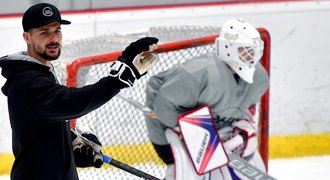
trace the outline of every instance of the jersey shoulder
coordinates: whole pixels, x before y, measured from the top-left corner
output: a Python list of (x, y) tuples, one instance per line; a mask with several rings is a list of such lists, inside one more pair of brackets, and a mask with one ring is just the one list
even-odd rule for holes
[(216, 60), (218, 60), (214, 58), (217, 58), (212, 54), (205, 54), (191, 59), (186, 61), (187, 62), (182, 63), (182, 65), (181, 67), (187, 72), (191, 74), (192, 74), (205, 71), (211, 68), (212, 67), (216, 66)]
[(259, 84), (266, 84), (268, 87), (269, 81), (269, 77), (268, 73), (265, 68), (260, 64), (262, 63), (258, 63), (256, 67), (256, 69), (254, 77), (254, 83)]
[(225, 62), (221, 60), (214, 54), (207, 54), (195, 58), (188, 61), (183, 64), (182, 67), (189, 75), (201, 80), (205, 80), (207, 79), (211, 84), (211, 82), (215, 83), (214, 80), (222, 82), (221, 83), (221, 84), (225, 83), (231, 79), (230, 77), (231, 73), (230, 69), (226, 64)]

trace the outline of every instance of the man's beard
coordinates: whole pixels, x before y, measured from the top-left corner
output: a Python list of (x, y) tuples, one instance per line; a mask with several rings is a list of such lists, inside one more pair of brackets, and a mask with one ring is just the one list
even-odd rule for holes
[(61, 53), (61, 49), (59, 49), (59, 51), (57, 55), (55, 56), (51, 56), (46, 53), (46, 49), (44, 52), (38, 52), (37, 50), (37, 54), (41, 57), (48, 61), (50, 61), (57, 60), (59, 57)]
[(61, 53), (61, 48), (59, 48), (58, 53), (58, 54), (54, 56), (55, 55), (51, 56), (53, 55), (48, 55), (46, 52), (47, 46), (55, 46), (59, 47), (61, 46), (57, 43), (51, 43), (47, 45), (46, 44), (45, 50), (42, 52), (41, 52), (36, 49), (36, 53), (41, 57), (48, 61), (50, 61), (57, 60), (59, 57)]

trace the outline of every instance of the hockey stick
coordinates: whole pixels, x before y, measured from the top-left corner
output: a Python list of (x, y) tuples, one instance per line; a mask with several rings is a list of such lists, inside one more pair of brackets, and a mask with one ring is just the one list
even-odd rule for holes
[(149, 180), (161, 180), (157, 178), (144, 172), (137, 169), (131, 166), (127, 165), (112, 158), (106, 155), (99, 153), (96, 154), (103, 156), (103, 162), (114, 166), (125, 171), (130, 173), (141, 178)]
[(243, 174), (250, 179), (255, 180), (276, 180), (275, 178), (264, 172), (252, 165), (242, 158), (232, 153), (228, 153), (227, 151), (227, 155), (229, 159), (229, 166), (234, 169)]
[(119, 92), (116, 96), (132, 105), (133, 106), (144, 113), (146, 115), (153, 118), (157, 118), (156, 114), (149, 108), (143, 105), (135, 100), (131, 99), (132, 98), (125, 96), (127, 95), (123, 95), (120, 93)]
[(103, 162), (114, 166), (125, 171), (142, 178), (144, 179), (151, 180), (161, 180), (157, 178), (148, 174), (133, 167), (118, 161), (108, 156), (101, 153), (100, 153), (102, 146), (89, 139), (82, 135), (84, 133), (77, 127), (73, 130), (70, 131), (75, 134), (78, 137), (82, 139), (85, 143), (93, 148), (95, 153), (98, 154), (95, 156), (102, 156), (102, 160)]
[[(264, 172), (255, 167), (239, 156), (236, 155), (231, 153), (227, 153), (229, 159), (229, 163), (228, 165), (232, 168), (243, 174), (247, 177), (252, 180), (275, 180), (275, 178)], [(135, 107), (141, 111), (146, 115), (153, 118), (157, 118), (156, 114), (149, 108), (134, 100), (133, 99), (121, 94), (117, 94), (118, 97), (124, 100)]]

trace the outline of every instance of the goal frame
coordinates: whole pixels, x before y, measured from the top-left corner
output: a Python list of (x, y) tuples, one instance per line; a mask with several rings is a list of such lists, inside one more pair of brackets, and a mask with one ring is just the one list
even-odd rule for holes
[[(121, 55), (122, 51), (115, 51), (117, 52), (112, 52), (98, 55), (94, 56), (86, 57), (76, 59), (66, 66), (67, 74), (67, 87), (77, 87), (78, 72), (80, 68), (97, 64), (104, 63), (108, 63), (117, 60), (120, 55)], [(260, 134), (259, 139), (260, 142), (259, 151), (267, 169), (268, 169), (269, 145), (269, 107), (270, 86), (261, 99), (259, 118), (259, 130)], [(161, 53), (199, 46), (213, 44), (215, 40), (219, 35), (218, 34), (199, 38), (170, 43), (160, 44), (156, 51), (156, 52)], [(261, 27), (256, 29), (260, 32), (261, 37), (264, 42), (264, 50), (261, 62), (270, 77), (270, 59), (271, 47), (270, 34), (266, 29)], [(70, 123), (71, 127), (74, 127), (76, 123), (75, 120), (71, 120)]]

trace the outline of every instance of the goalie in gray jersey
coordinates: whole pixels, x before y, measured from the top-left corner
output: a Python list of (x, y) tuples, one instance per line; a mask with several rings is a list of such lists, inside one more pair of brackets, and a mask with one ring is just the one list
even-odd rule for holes
[[(239, 155), (261, 169), (266, 170), (258, 152), (258, 135), (256, 123), (253, 119), (256, 105), (269, 86), (269, 78), (266, 71), (259, 62), (262, 56), (264, 45), (259, 33), (254, 27), (244, 20), (238, 19), (229, 19), (223, 26), (219, 36), (215, 41), (216, 49), (215, 53), (200, 56), (163, 72), (150, 78), (147, 85), (146, 96), (146, 105), (155, 112), (158, 118), (153, 118), (146, 116), (146, 123), (149, 137), (158, 155), (168, 166), (166, 173), (166, 179), (174, 179), (174, 162), (177, 163), (181, 159), (174, 159), (171, 151), (171, 147), (166, 136), (166, 129), (177, 127), (177, 116), (187, 111), (203, 105), (208, 105), (215, 120), (217, 128), (225, 149)], [(243, 179), (245, 178), (228, 167), (222, 167), (216, 179), (233, 179), (237, 176)]]

